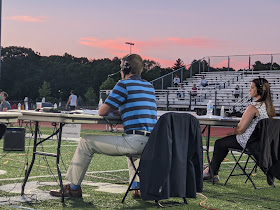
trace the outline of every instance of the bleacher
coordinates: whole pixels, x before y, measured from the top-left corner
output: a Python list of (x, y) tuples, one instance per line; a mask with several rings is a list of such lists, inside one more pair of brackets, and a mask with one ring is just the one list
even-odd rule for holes
[[(196, 110), (206, 110), (206, 106), (209, 100), (212, 100), (215, 108), (218, 110), (217, 115), (222, 106), (224, 106), (225, 110), (229, 110), (233, 106), (243, 97), (249, 94), (249, 90), (252, 79), (260, 77), (267, 79), (271, 85), (271, 89), (274, 106), (275, 106), (277, 113), (280, 113), (280, 70), (269, 70), (267, 71), (255, 71), (245, 72), (241, 71), (237, 72), (229, 71), (205, 72), (198, 74), (194, 75), (193, 77), (183, 81), (182, 83), (185, 89), (184, 97), (178, 97), (179, 92), (178, 87), (168, 87), (167, 90), (156, 90), (156, 100), (159, 110), (178, 110), (178, 109), (191, 111)], [(205, 75), (208, 82), (209, 86), (205, 87), (198, 87), (197, 94), (195, 97), (190, 95), (193, 84), (199, 84), (201, 75)], [(239, 84), (240, 92), (240, 96), (236, 99), (233, 94), (235, 86)], [(104, 90), (99, 92), (107, 96), (112, 90)]]
[[(216, 72), (204, 72), (201, 74), (198, 74), (182, 82), (185, 89), (185, 93), (183, 98), (178, 97), (177, 94), (179, 92), (177, 87), (170, 87), (166, 90), (156, 90), (156, 94), (157, 104), (159, 108), (165, 109), (169, 108), (175, 109), (182, 108), (187, 110), (202, 109), (206, 109), (206, 105), (210, 99), (214, 104), (216, 100), (216, 108), (219, 109), (224, 106), (226, 110), (233, 106), (236, 102), (249, 93), (249, 90), (252, 79), (260, 77), (267, 79), (271, 85), (271, 89), (273, 100), (273, 102), (277, 112), (280, 112), (280, 70), (267, 71), (233, 72), (234, 71)], [(199, 84), (200, 80), (202, 74), (206, 76), (209, 86), (205, 87), (198, 87), (197, 96), (190, 96), (191, 89), (194, 84)], [(233, 92), (236, 85), (239, 85), (241, 94), (238, 99), (235, 99)]]

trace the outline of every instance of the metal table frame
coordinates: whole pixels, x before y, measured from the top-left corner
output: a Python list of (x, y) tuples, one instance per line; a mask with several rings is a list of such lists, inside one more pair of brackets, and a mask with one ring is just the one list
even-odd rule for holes
[[(239, 122), (241, 118), (223, 118), (215, 116), (211, 118), (207, 116), (197, 116), (198, 121), (199, 119), (200, 125), (205, 125), (205, 127), (202, 132), (203, 133), (207, 130), (206, 147), (205, 152), (206, 150), (206, 155), (209, 169), (211, 176), (213, 178), (213, 174), (210, 163), (211, 162), (209, 154), (210, 140), (211, 135), (210, 130), (211, 132), (211, 126), (231, 127), (236, 127)], [(213, 179), (212, 180), (213, 185), (214, 183), (214, 179)]]
[[(91, 123), (96, 124), (107, 124), (109, 123), (114, 124), (118, 124), (121, 120), (119, 116), (103, 117), (95, 115), (79, 114), (72, 114), (54, 113), (48, 112), (26, 111), (21, 111), (22, 116), (18, 118), (21, 120), (29, 120), (35, 122), (35, 131), (34, 136), (33, 153), (31, 162), (28, 168), (28, 163), (27, 163), (24, 181), (23, 182), (21, 191), (21, 195), (24, 195), (24, 191), (28, 178), (30, 174), (37, 155), (56, 157), (56, 163), (59, 180), (60, 187), (62, 194), (62, 202), (64, 202), (64, 191), (59, 162), (61, 153), (60, 152), (62, 132), (62, 129), (65, 124), (87, 124)], [(59, 127), (53, 134), (42, 140), (38, 142), (39, 124), (41, 122), (47, 122), (58, 123)], [(37, 149), (38, 145), (51, 138), (58, 134), (57, 145), (57, 154), (42, 152), (38, 152)]]
[[(36, 155), (42, 155), (56, 157), (56, 162), (61, 191), (62, 193), (62, 202), (64, 202), (64, 192), (61, 174), (59, 163), (60, 155), (61, 138), (62, 134), (62, 129), (65, 124), (118, 124), (122, 122), (120, 116), (108, 116), (104, 117), (96, 115), (80, 114), (74, 114), (52, 113), (48, 112), (26, 111), (21, 111), (22, 116), (19, 117), (20, 120), (29, 120), (35, 122), (35, 130), (32, 160), (30, 166), (26, 168), (26, 172), (23, 184), (22, 185), (21, 195), (23, 195), (25, 186), (32, 168), (35, 161)], [(206, 148), (207, 160), (210, 164), (209, 150), (210, 136), (211, 125), (212, 126), (235, 127), (241, 119), (239, 118), (210, 118), (207, 116), (196, 116), (201, 125), (205, 125), (203, 132), (208, 128), (208, 135), (206, 141)], [(39, 126), (39, 122), (52, 122), (59, 123), (59, 127), (53, 134), (37, 143), (38, 138)], [(57, 152), (56, 154), (37, 152), (37, 146), (57, 134), (58, 134), (57, 147)], [(210, 171), (212, 176), (213, 176), (211, 169)]]

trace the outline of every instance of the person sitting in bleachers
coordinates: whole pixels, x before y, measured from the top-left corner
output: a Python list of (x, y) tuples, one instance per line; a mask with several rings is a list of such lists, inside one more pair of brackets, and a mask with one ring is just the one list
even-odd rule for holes
[(191, 96), (196, 96), (197, 94), (197, 89), (196, 84), (193, 84), (193, 86), (191, 92)]
[(238, 98), (240, 94), (240, 92), (239, 85), (236, 85), (234, 92), (235, 93), (233, 93), (235, 98)]
[(175, 79), (174, 77), (173, 82), (174, 87), (178, 87), (180, 83), (180, 77), (179, 79), (178, 75), (175, 75)]
[(204, 87), (208, 86), (208, 82), (204, 75), (202, 75), (200, 81), (199, 86)]
[(185, 94), (185, 89), (183, 85), (184, 84), (180, 84), (180, 88), (179, 86), (177, 96), (179, 98), (184, 98)]

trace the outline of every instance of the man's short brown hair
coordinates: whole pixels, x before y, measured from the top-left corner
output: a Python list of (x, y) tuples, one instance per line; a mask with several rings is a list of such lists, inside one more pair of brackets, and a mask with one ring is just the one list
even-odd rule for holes
[(2, 91), (1, 94), (3, 94), (6, 99), (8, 96), (8, 94), (4, 91)]
[(127, 62), (130, 66), (130, 73), (133, 74), (137, 75), (141, 75), (143, 68), (143, 61), (141, 57), (137, 54), (129, 54), (125, 56), (121, 59), (124, 61), (128, 61)]

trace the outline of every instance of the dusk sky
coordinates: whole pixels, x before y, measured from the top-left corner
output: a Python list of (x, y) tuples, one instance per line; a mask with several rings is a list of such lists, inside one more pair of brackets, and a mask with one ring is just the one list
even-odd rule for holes
[[(146, 59), (152, 59), (160, 63), (162, 67), (170, 67), (174, 64), (176, 59), (181, 58), (187, 65), (193, 60), (208, 56), (218, 56), (280, 53), (280, 25), (279, 18), (280, 0), (274, 0), (164, 0), (143, 0), (139, 1), (127, 0), (2, 0), (2, 46), (20, 46), (30, 48), (44, 56), (70, 54), (76, 57), (86, 57), (90, 59), (121, 57), (129, 53), (129, 46), (125, 42), (133, 42), (132, 53), (137, 53)], [(231, 63), (245, 69), (248, 58), (237, 59), (233, 56)], [(212, 65), (224, 65), (226, 57), (211, 60)], [(275, 62), (280, 59), (280, 55), (274, 57)], [(270, 57), (268, 56), (263, 62), (270, 62)], [(257, 55), (254, 59), (258, 60)]]

